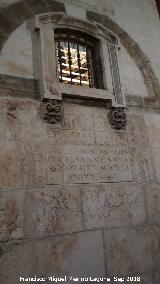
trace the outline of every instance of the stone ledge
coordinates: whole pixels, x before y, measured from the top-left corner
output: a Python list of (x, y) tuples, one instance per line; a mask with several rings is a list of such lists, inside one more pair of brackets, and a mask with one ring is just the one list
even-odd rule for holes
[(15, 90), (11, 89), (3, 88), (0, 87), (0, 97), (4, 97), (17, 98), (27, 98), (25, 99), (30, 98), (36, 98), (36, 94), (32, 93), (34, 92), (30, 92), (23, 90)]
[[(25, 96), (34, 97), (34, 94), (38, 94), (39, 93), (38, 80), (20, 77), (3, 74), (0, 74), (0, 91), (5, 95), (18, 96)], [(145, 97), (127, 94), (125, 97), (126, 101), (126, 105), (130, 107), (149, 108), (156, 109), (160, 109), (160, 97)], [(94, 100), (92, 99), (94, 98), (85, 96), (82, 98), (83, 97), (80, 98), (82, 102), (89, 100), (87, 99)], [(93, 103), (100, 103), (101, 99), (101, 98), (96, 97), (96, 101)], [(77, 98), (73, 96), (72, 100), (73, 102), (77, 102)]]
[(30, 79), (13, 76), (2, 74), (0, 74), (0, 88), (1, 90), (6, 89), (11, 92), (11, 96), (12, 94), (12, 90), (13, 92), (14, 90), (13, 95), (15, 94), (15, 91), (20, 92), (24, 92), (33, 93), (38, 91), (38, 88), (37, 81), (33, 79)]
[(160, 109), (160, 97), (144, 97), (132, 95), (127, 95), (125, 96), (126, 100), (126, 105), (129, 106), (134, 107), (149, 108), (156, 109)]
[(141, 96), (129, 95), (127, 94), (125, 97), (126, 101), (126, 105), (128, 106), (137, 107), (143, 107), (142, 97)]
[(145, 97), (147, 98), (143, 98), (143, 107), (148, 108), (156, 108), (157, 109), (158, 108), (159, 110), (160, 106), (160, 97)]

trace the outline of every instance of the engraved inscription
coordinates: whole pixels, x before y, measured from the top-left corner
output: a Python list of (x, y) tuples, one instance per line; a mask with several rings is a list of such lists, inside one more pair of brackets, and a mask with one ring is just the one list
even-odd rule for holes
[(117, 147), (100, 145), (93, 146), (83, 145), (85, 146), (75, 145), (64, 145), (63, 148), (64, 178), (66, 183), (98, 183), (128, 181), (132, 181), (131, 171), (127, 145), (124, 143)]
[(73, 191), (68, 188), (58, 188), (54, 188), (43, 191), (34, 191), (30, 193), (29, 192), (27, 207), (30, 212), (32, 217), (28, 227), (26, 227), (26, 234), (45, 235), (50, 233), (52, 234), (63, 233), (77, 231), (82, 230), (81, 220), (82, 218), (81, 214), (80, 195), (79, 191)]

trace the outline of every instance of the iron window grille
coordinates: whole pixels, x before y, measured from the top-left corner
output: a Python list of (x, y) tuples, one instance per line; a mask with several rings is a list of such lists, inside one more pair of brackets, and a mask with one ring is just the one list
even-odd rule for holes
[[(98, 50), (99, 50), (98, 46), (99, 44), (98, 40), (90, 36), (79, 31), (64, 29), (56, 29), (55, 32), (56, 49), (57, 63), (57, 69), (59, 81), (66, 84), (85, 86), (92, 88), (102, 88), (102, 71), (99, 53)], [(101, 75), (101, 79), (99, 78)]]

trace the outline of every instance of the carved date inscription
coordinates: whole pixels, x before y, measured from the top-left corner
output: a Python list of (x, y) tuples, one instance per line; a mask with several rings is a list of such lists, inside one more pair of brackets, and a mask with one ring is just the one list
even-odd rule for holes
[(64, 179), (66, 183), (100, 183), (113, 182), (128, 181), (132, 181), (130, 163), (128, 151), (127, 144), (124, 143), (119, 145), (118, 147), (113, 146), (97, 145), (93, 146), (89, 145), (64, 145), (63, 148), (64, 175)]

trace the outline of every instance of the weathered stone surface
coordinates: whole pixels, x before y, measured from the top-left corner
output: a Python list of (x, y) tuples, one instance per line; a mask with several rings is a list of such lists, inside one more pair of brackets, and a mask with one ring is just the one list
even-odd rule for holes
[(128, 106), (137, 107), (142, 107), (142, 97), (131, 95), (133, 96), (129, 95), (127, 95), (125, 96), (126, 102), (126, 103)]
[(123, 274), (121, 275), (129, 274), (133, 274), (144, 273), (150, 270), (152, 270), (153, 266), (152, 248), (152, 241), (150, 229), (141, 227), (143, 228), (126, 228), (107, 230), (105, 232), (105, 244), (107, 259), (107, 268), (109, 273), (113, 275), (117, 274)]
[(95, 130), (100, 131), (107, 131), (111, 130), (111, 126), (108, 119), (108, 111), (104, 108), (100, 108), (96, 107), (98, 108), (93, 108), (93, 116), (94, 126)]
[(99, 275), (102, 277), (104, 274), (104, 259), (102, 239), (101, 233), (97, 231), (93, 232), (89, 232), (77, 234), (73, 234), (56, 240), (42, 241), (38, 242), (35, 248), (35, 252), (37, 256), (34, 260), (34, 270), (37, 274), (41, 273), (46, 274), (52, 273), (53, 276), (53, 269), (54, 271), (54, 275), (64, 275), (77, 277), (90, 276), (90, 275), (95, 276)]
[[(19, 91), (24, 91), (34, 93), (37, 82), (36, 80), (30, 79), (21, 78), (21, 77), (12, 76), (1, 74), (0, 77), (0, 84), (1, 88), (7, 89), (11, 89)], [(12, 43), (13, 45), (13, 40)], [(12, 53), (13, 55), (13, 50)], [(16, 46), (16, 43), (15, 44)]]
[(147, 273), (143, 275), (140, 275), (140, 280), (141, 282), (139, 283), (145, 284), (149, 284), (154, 283), (152, 272), (148, 273)]
[[(125, 95), (126, 96), (130, 95), (131, 96), (139, 96), (140, 98), (142, 97), (146, 97), (148, 96), (147, 89), (143, 81), (144, 80), (140, 80), (130, 79), (124, 78), (122, 82), (122, 88)], [(154, 95), (152, 89), (150, 89), (150, 93), (152, 91), (151, 95)]]
[[(29, 92), (33, 89), (33, 83), (35, 83), (34, 78), (34, 74), (32, 57), (32, 53), (31, 30), (31, 21), (26, 21), (14, 31), (11, 36), (5, 44), (1, 54), (0, 67), (0, 73), (9, 75), (2, 75), (2, 80), (0, 80), (0, 85), (5, 88), (9, 89), (13, 89), (19, 91), (21, 90)], [(33, 80), (30, 79), (33, 78)], [(32, 96), (33, 98), (33, 93)]]
[(43, 191), (36, 190), (28, 192), (25, 207), (25, 235), (27, 236), (34, 235), (38, 236), (59, 234), (69, 233), (82, 230), (82, 216), (80, 198), (80, 194), (78, 190), (74, 191), (67, 188), (57, 188), (53, 187), (52, 189), (48, 189)]
[(65, 12), (65, 7), (63, 3), (60, 3), (56, 1), (50, 0), (44, 0), (46, 4), (49, 11), (56, 12)]
[(83, 19), (86, 20), (86, 9), (81, 7), (76, 6), (73, 4), (74, 5), (66, 3), (65, 2), (66, 13), (70, 16)]
[(142, 111), (137, 111), (133, 110), (127, 112), (127, 131), (128, 141), (129, 145), (144, 146), (142, 145), (149, 144), (149, 139), (147, 129), (144, 118), (144, 115)]
[(7, 96), (11, 97), (9, 96), (16, 98), (25, 98), (29, 99), (30, 97), (32, 100), (35, 95), (34, 93), (26, 91), (20, 91), (11, 89), (1, 88), (0, 89), (0, 93), (2, 97)]
[(159, 218), (160, 212), (160, 186), (155, 184), (152, 184), (148, 186), (145, 186), (145, 188), (147, 196), (147, 205), (149, 217), (151, 222), (158, 222), (159, 224), (160, 220)]
[[(96, 277), (97, 275), (100, 277), (104, 277), (105, 273), (104, 268), (104, 263), (103, 242), (101, 232), (96, 231), (94, 232), (89, 232), (69, 235), (64, 237), (48, 238), (37, 240), (27, 243), (17, 245), (10, 248), (10, 253), (1, 255), (0, 270), (0, 279), (2, 284), (10, 283), (10, 279), (12, 279), (12, 284), (17, 284), (19, 280), (19, 276), (26, 277), (33, 277), (36, 275), (40, 277), (55, 276), (61, 277), (66, 275), (68, 277), (72, 276), (77, 277), (91, 276)], [(69, 281), (66, 283), (73, 283)], [(47, 283), (52, 283), (48, 281)]]
[(17, 26), (23, 23), (26, 19), (31, 17), (32, 15), (31, 11), (27, 5), (26, 5), (25, 1), (20, 1), (17, 3), (13, 3), (15, 4), (10, 5), (3, 10), (2, 11), (3, 14), (10, 18), (12, 22), (12, 27)]
[(155, 268), (159, 268), (160, 264), (160, 244), (159, 246), (160, 242), (160, 226), (158, 225), (153, 225), (151, 232), (153, 245), (152, 252), (154, 260)]
[(151, 147), (147, 145), (140, 147), (132, 146), (132, 144), (129, 148), (130, 156), (131, 160), (132, 172), (134, 181), (141, 183), (151, 183), (151, 182), (155, 183), (156, 179), (156, 175), (154, 163), (153, 156), (151, 149)]
[(160, 271), (156, 271), (155, 274), (155, 284), (159, 284), (160, 278)]
[(94, 129), (93, 126), (92, 112), (92, 108), (86, 106), (82, 106), (69, 103), (65, 103), (64, 106), (64, 124), (63, 128), (66, 129), (85, 130), (86, 130), (90, 131)]
[(13, 30), (13, 29), (15, 26), (10, 19), (8, 19), (7, 15), (1, 14), (0, 21), (0, 31), (3, 35), (7, 35), (10, 34)]
[(4, 100), (1, 99), (0, 102), (0, 139), (4, 139), (5, 135), (5, 121), (4, 106)]
[(30, 247), (27, 243), (21, 244), (19, 244), (18, 242), (14, 245), (8, 243), (8, 251), (7, 253), (3, 253), (0, 257), (0, 283), (3, 284), (10, 283), (15, 284), (19, 283), (20, 278), (18, 277), (28, 277), (28, 275), (32, 274), (32, 260), (31, 256), (32, 248), (31, 244)]
[(0, 144), (0, 154), (1, 158), (0, 163), (0, 188), (7, 187), (14, 187), (18, 188), (33, 187), (41, 187), (44, 183), (44, 173), (43, 162), (44, 164), (43, 155), (43, 145), (37, 142), (33, 143), (22, 143), (18, 142), (14, 143), (10, 142), (4, 142)]
[(95, 131), (96, 141), (97, 144), (106, 145), (109, 147), (112, 145), (113, 146), (116, 148), (117, 147), (126, 147), (127, 150), (128, 144), (127, 137), (126, 133), (119, 131)]
[(47, 177), (46, 180), (47, 184), (63, 184), (64, 179), (63, 170), (63, 166), (62, 151), (62, 147), (59, 145), (52, 144), (48, 144), (46, 147), (46, 173)]
[(18, 239), (23, 237), (23, 227), (24, 221), (23, 210), (23, 206), (24, 192), (16, 191), (12, 192), (9, 191), (5, 192), (0, 192), (0, 241), (7, 241), (11, 239)]
[(38, 104), (35, 100), (23, 99), (11, 99), (11, 98), (6, 101), (5, 109), (6, 108), (5, 112), (6, 114), (6, 130), (5, 128), (6, 135), (6, 139), (8, 140), (37, 141), (43, 141), (45, 137), (44, 134), (45, 125), (40, 117), (39, 110), (39, 102)]
[(5, 7), (15, 2), (15, 0), (1, 0), (0, 7), (4, 8)]
[(83, 217), (84, 223), (87, 229), (95, 228), (100, 227), (110, 227), (130, 225), (139, 225), (146, 221), (146, 217), (144, 205), (144, 198), (142, 190), (139, 186), (135, 186), (131, 184), (120, 184), (116, 185), (108, 184), (101, 186), (86, 186), (82, 191)]
[(46, 1), (40, 0), (38, 2), (35, 0), (26, 0), (26, 3), (31, 11), (33, 15), (40, 14), (40, 13), (44, 13), (48, 12), (48, 8), (45, 2)]
[[(148, 86), (147, 82), (154, 76), (156, 77), (149, 61), (146, 55), (137, 42), (133, 40), (133, 38), (125, 31), (114, 21), (114, 22), (107, 16), (102, 15), (89, 11), (87, 11), (87, 19), (96, 21), (95, 20), (107, 28), (110, 29), (118, 35), (121, 39), (121, 41), (123, 45), (136, 64), (139, 68), (144, 79), (146, 88), (148, 92), (149, 96), (151, 94), (155, 96), (158, 96), (160, 89), (158, 82), (151, 82), (150, 86)], [(149, 32), (148, 28), (152, 25), (148, 25), (148, 21), (147, 20), (143, 26), (143, 31), (141, 34), (144, 32), (144, 27), (148, 26), (147, 27), (147, 33)], [(151, 40), (149, 43), (149, 54), (153, 54), (153, 46), (152, 49), (150, 47), (152, 42)], [(145, 42), (142, 41), (144, 45), (144, 50), (146, 50), (146, 46), (148, 42), (148, 40), (143, 41)], [(133, 90), (135, 90), (136, 84), (138, 81), (134, 80), (134, 86)], [(132, 21), (127, 21), (127, 31), (128, 29), (128, 22), (132, 23), (130, 22)], [(132, 28), (131, 29), (134, 34), (135, 36), (135, 32), (132, 30), (133, 26), (131, 23)], [(139, 23), (138, 21), (137, 29), (138, 31), (139, 27)], [(139, 17), (142, 13), (142, 9), (140, 14), (139, 12)], [(130, 86), (132, 82), (132, 80), (129, 85), (130, 88)], [(149, 33), (152, 33), (151, 29)], [(123, 18), (124, 13), (121, 17)], [(139, 43), (139, 36), (138, 38), (137, 37)], [(129, 15), (132, 16), (133, 13)], [(140, 82), (141, 86), (143, 85)], [(156, 42), (156, 38), (155, 36), (155, 40)], [(146, 94), (147, 96), (147, 91)]]
[(63, 145), (64, 177), (65, 183), (87, 183), (108, 182), (131, 181), (132, 179), (130, 168), (130, 162), (128, 153), (128, 149), (125, 144), (123, 147), (117, 147), (100, 145), (94, 146), (68, 145)]
[(154, 160), (155, 165), (156, 177), (155, 181), (157, 180), (159, 184), (160, 182), (160, 152), (159, 148), (155, 147), (157, 148), (152, 148)]
[[(157, 97), (153, 95), (154, 96), (150, 97), (143, 98), (143, 105), (145, 108), (149, 108), (158, 109), (160, 108), (160, 99), (158, 95)], [(150, 87), (151, 87), (153, 83), (154, 85), (154, 81), (156, 85), (157, 84), (157, 80), (151, 80), (150, 83)]]
[(95, 144), (95, 136), (94, 131), (90, 131), (72, 130), (61, 130), (61, 131), (53, 129), (52, 126), (49, 125), (47, 128), (47, 135), (46, 133), (47, 139), (46, 137), (47, 142), (57, 144), (84, 144), (82, 145), (89, 144)]
[(8, 34), (4, 34), (2, 29), (1, 31), (0, 29), (0, 50), (2, 50), (6, 41), (7, 35)]
[(145, 119), (148, 131), (150, 143), (152, 146), (153, 147), (159, 147), (160, 143), (160, 127), (159, 129), (160, 121), (160, 115), (159, 111), (153, 110), (149, 110), (145, 112)]

